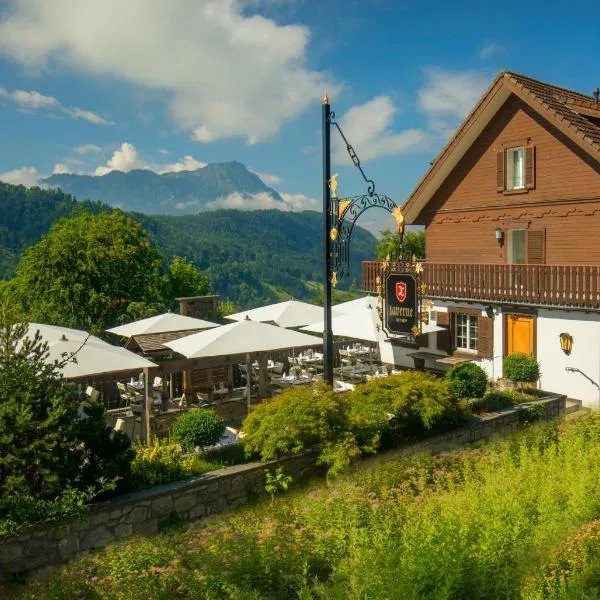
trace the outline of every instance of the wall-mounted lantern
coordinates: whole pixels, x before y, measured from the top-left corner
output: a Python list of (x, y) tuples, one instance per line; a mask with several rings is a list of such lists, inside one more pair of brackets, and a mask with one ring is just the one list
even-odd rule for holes
[(567, 355), (571, 353), (573, 342), (573, 337), (568, 333), (564, 332), (559, 335), (560, 343), (561, 350)]
[(502, 245), (504, 234), (503, 230), (499, 227), (495, 229), (495, 237), (499, 245)]

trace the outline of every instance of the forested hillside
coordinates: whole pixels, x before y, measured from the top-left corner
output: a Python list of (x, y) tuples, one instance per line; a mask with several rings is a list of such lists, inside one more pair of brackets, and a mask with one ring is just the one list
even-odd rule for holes
[[(178, 217), (147, 215), (131, 212), (132, 218), (139, 222), (167, 261), (175, 255), (184, 256), (205, 272), (215, 291), (239, 306), (249, 307), (291, 296), (301, 299), (314, 297), (314, 286), (309, 283), (322, 280), (321, 253), (322, 248), (321, 215), (315, 212), (290, 213), (274, 210), (249, 212), (233, 210), (222, 210)], [(0, 277), (10, 278), (23, 251), (40, 240), (56, 219), (73, 215), (83, 210), (95, 213), (114, 209), (97, 202), (80, 202), (60, 191), (0, 184)], [(374, 258), (375, 239), (368, 231), (356, 228), (353, 235), (352, 248), (352, 274), (357, 283), (360, 279), (360, 261)]]

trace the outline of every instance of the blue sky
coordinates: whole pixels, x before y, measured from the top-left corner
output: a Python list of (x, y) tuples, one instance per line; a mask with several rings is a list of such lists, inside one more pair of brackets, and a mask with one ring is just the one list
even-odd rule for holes
[[(341, 123), (378, 190), (402, 203), (449, 136), (499, 70), (509, 69), (590, 94), (600, 83), (600, 8), (597, 2), (580, 1), (575, 11), (553, 0), (513, 3), (456, 1), (452, 3), (379, 0), (33, 0), (0, 0), (0, 180), (30, 184), (54, 172), (103, 174), (112, 169), (150, 168), (158, 172), (196, 168), (206, 163), (240, 160), (283, 194), (289, 209), (318, 208), (321, 194), (320, 99), (326, 89)], [(338, 146), (334, 155), (340, 195), (357, 195), (366, 187)], [(375, 231), (391, 224), (388, 215), (370, 210), (359, 222)], [(268, 198), (258, 197), (246, 203), (254, 207), (271, 206)], [(233, 199), (224, 199), (223, 206), (235, 206)]]

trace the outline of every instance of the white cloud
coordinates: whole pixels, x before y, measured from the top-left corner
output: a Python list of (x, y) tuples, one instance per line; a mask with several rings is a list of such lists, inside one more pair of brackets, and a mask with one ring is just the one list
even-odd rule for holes
[(97, 167), (94, 174), (97, 176), (102, 176), (114, 170), (126, 172), (136, 169), (140, 169), (146, 166), (133, 145), (124, 141), (119, 149), (114, 152), (111, 158), (107, 161), (106, 165)]
[(479, 54), (479, 58), (483, 60), (490, 58), (494, 55), (504, 50), (503, 46), (497, 43), (492, 42), (492, 43), (486, 45), (480, 50)]
[(0, 181), (10, 184), (17, 185), (22, 185), (29, 187), (37, 185), (40, 175), (35, 167), (22, 167), (22, 168), (0, 173)]
[(335, 95), (340, 86), (324, 73), (308, 69), (306, 62), (310, 33), (307, 27), (299, 25), (280, 25), (273, 20), (253, 13), (255, 9), (242, 0), (170, 0), (104, 0), (101, 11), (95, 2), (71, 0), (8, 0), (12, 7), (0, 23), (0, 52), (28, 66), (42, 67), (51, 62), (78, 72), (114, 77), (148, 90), (158, 91), (167, 103), (170, 116), (177, 126), (191, 132), (194, 139), (204, 142), (243, 135), (250, 144), (267, 139), (278, 133), (283, 122), (295, 119), (302, 111), (319, 101), (325, 88)]
[(252, 172), (260, 178), (266, 185), (270, 186), (274, 186), (279, 184), (282, 182), (282, 178), (276, 175), (271, 173), (252, 170)]
[(81, 109), (77, 107), (66, 109), (67, 114), (76, 119), (84, 120), (88, 122), (93, 124), (108, 125), (113, 125), (115, 122), (108, 121), (103, 118), (95, 113), (91, 111)]
[[(66, 114), (75, 119), (82, 119), (94, 124), (111, 125), (115, 123), (106, 120), (92, 111), (85, 110), (78, 107), (65, 107), (54, 97), (44, 95), (34, 90), (30, 91), (20, 90), (7, 91), (4, 87), (0, 87), (0, 98), (4, 98), (16, 104), (22, 112), (27, 112), (31, 113), (37, 110), (43, 110), (56, 111)], [(62, 118), (55, 112), (49, 112), (48, 116), (54, 118)], [(0, 24), (0, 31), (2, 27)]]
[(94, 144), (84, 144), (74, 147), (73, 150), (74, 152), (82, 155), (90, 153), (98, 153), (102, 151), (101, 147)]
[(453, 72), (447, 71), (437, 68), (425, 71), (426, 79), (425, 85), (418, 92), (419, 105), (423, 113), (430, 119), (438, 119), (447, 117), (462, 119), (470, 112), (485, 89), (489, 84), (489, 78), (482, 73), (475, 71)]
[[(269, 193), (263, 192), (257, 194), (247, 195), (241, 194), (237, 192), (207, 203), (202, 210), (233, 209), (245, 210), (248, 211), (266, 209), (274, 209), (286, 211), (318, 210), (318, 201), (301, 194), (281, 194), (283, 202), (275, 199)], [(178, 204), (177, 208), (184, 208), (185, 205), (179, 206)]]
[(113, 153), (111, 158), (103, 165), (96, 168), (94, 174), (97, 176), (102, 176), (114, 170), (126, 172), (136, 169), (147, 169), (159, 174), (174, 172), (190, 171), (205, 167), (206, 163), (199, 161), (189, 154), (185, 156), (177, 162), (168, 164), (160, 164), (148, 162), (142, 157), (133, 144), (125, 142)]
[[(341, 117), (341, 126), (344, 133), (362, 160), (373, 159), (382, 156), (398, 154), (416, 149), (426, 141), (427, 137), (426, 132), (416, 129), (409, 129), (399, 132), (395, 132), (391, 129), (396, 109), (391, 100), (387, 95), (375, 97), (365, 104), (353, 106)], [(345, 146), (339, 135), (333, 136), (334, 158), (337, 162), (350, 162), (347, 154)]]
[(179, 162), (163, 165), (156, 165), (151, 169), (160, 174), (171, 172), (193, 171), (205, 167), (207, 163), (200, 162), (190, 155), (186, 155)]
[(67, 174), (72, 172), (66, 164), (60, 163), (56, 163), (53, 168), (52, 174)]
[(10, 92), (4, 88), (0, 86), (0, 96), (8, 99), (19, 105), (19, 106), (31, 109), (52, 108), (60, 107), (60, 104), (56, 98), (43, 95), (36, 91), (14, 90)]
[(165, 149), (160, 149), (157, 151), (161, 154), (165, 155), (169, 155), (170, 153), (171, 152)]

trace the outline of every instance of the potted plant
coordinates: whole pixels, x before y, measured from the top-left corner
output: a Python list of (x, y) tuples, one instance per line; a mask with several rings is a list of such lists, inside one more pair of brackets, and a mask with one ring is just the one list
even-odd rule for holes
[(535, 358), (524, 353), (514, 353), (507, 356), (503, 359), (503, 375), (517, 384), (519, 388), (528, 387), (534, 387), (540, 376), (540, 367), (539, 363)]

